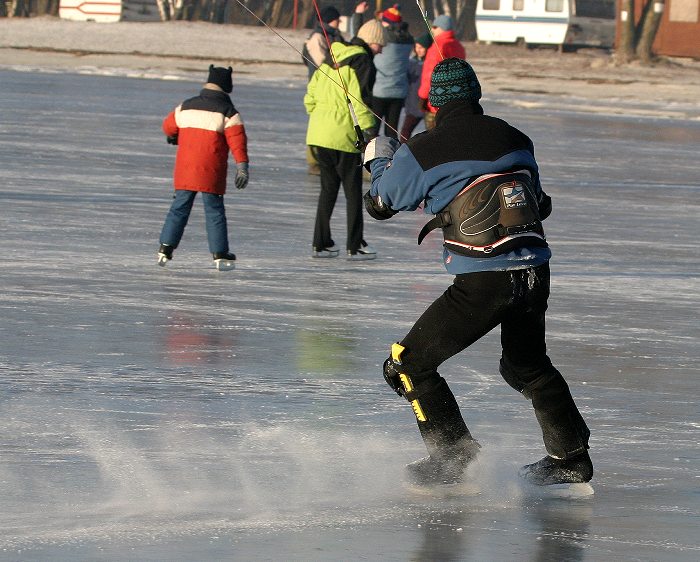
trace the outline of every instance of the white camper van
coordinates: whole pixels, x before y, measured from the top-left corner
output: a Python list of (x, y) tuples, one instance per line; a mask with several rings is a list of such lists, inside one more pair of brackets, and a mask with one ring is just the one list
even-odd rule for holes
[(478, 0), (476, 12), (476, 28), (479, 41), (491, 43), (518, 43), (526, 45), (558, 45), (562, 49), (588, 46), (610, 48), (614, 46), (615, 28), (615, 0)]

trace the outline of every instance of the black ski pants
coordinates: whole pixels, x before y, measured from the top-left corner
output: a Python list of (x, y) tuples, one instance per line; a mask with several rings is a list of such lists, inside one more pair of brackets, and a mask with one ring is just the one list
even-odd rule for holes
[(310, 146), (312, 153), (316, 158), (319, 165), (321, 186), (317, 209), (313, 239), (313, 247), (319, 250), (333, 246), (330, 223), (340, 187), (342, 183), (346, 199), (347, 229), (346, 247), (349, 252), (355, 252), (360, 248), (363, 235), (363, 218), (361, 153), (350, 153), (323, 147)]
[[(546, 353), (545, 332), (545, 314), (549, 292), (549, 265), (545, 264), (538, 267), (511, 271), (485, 272), (457, 275), (452, 286), (429, 306), (401, 343), (406, 349), (402, 357), (402, 367), (412, 378), (417, 387), (425, 383), (427, 389), (439, 376), (436, 370), (444, 361), (468, 347), (500, 324), (502, 353), (500, 371), (507, 383), (531, 400), (540, 426), (548, 453), (559, 458), (569, 458), (587, 450), (590, 433), (571, 396), (568, 386), (559, 372), (555, 369)], [(439, 418), (450, 419), (455, 417), (439, 413)], [(442, 428), (445, 433), (453, 432), (453, 428)], [(457, 408), (454, 402), (448, 408)]]
[(393, 138), (398, 139), (398, 127), (401, 111), (404, 104), (404, 99), (400, 98), (385, 98), (373, 97), (371, 102), (372, 110), (380, 121), (380, 127), (382, 119), (384, 122), (384, 135)]

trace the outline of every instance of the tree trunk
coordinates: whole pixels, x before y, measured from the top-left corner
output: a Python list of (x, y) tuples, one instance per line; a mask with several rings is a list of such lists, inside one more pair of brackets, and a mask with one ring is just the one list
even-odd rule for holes
[(29, 11), (28, 4), (29, 0), (13, 0), (12, 3), (11, 13), (13, 17), (29, 17)]
[(621, 21), (621, 25), (620, 42), (617, 51), (617, 58), (620, 63), (628, 63), (635, 57), (636, 33), (636, 28), (634, 18), (634, 0), (622, 0), (620, 17)]
[(162, 21), (169, 21), (172, 16), (170, 9), (170, 3), (166, 0), (157, 0), (157, 5), (161, 20)]
[(459, 36), (462, 40), (469, 41), (474, 41), (477, 39), (477, 35), (475, 21), (475, 15), (477, 3), (477, 0), (461, 0), (457, 13), (458, 20), (456, 23), (461, 32)]
[(268, 23), (271, 27), (280, 27), (284, 26), (286, 22), (281, 21), (287, 16), (287, 12), (285, 10), (285, 0), (274, 0), (271, 8), (271, 12), (270, 19)]
[(315, 27), (317, 16), (315, 12), (314, 6), (312, 0), (302, 0), (301, 12), (299, 16), (299, 22), (302, 27), (309, 27), (311, 28)]
[(636, 54), (643, 63), (647, 63), (651, 61), (653, 57), (652, 46), (662, 18), (664, 6), (663, 0), (650, 0), (644, 10), (641, 22), (641, 30), (636, 47)]

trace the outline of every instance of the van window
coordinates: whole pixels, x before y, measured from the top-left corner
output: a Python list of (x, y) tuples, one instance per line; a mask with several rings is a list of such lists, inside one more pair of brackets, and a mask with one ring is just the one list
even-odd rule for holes
[(513, 11), (522, 11), (524, 8), (524, 0), (513, 0), (513, 8), (512, 6)]
[(500, 0), (483, 0), (483, 9), (486, 10), (499, 10), (500, 8)]
[(574, 12), (576, 16), (583, 17), (587, 17), (609, 19), (615, 19), (615, 0), (575, 0)]
[(546, 0), (545, 5), (545, 10), (548, 12), (563, 12), (564, 0)]

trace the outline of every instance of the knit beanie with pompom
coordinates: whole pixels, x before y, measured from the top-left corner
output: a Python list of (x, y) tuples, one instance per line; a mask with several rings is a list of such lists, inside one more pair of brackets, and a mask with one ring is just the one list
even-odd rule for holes
[(396, 24), (401, 22), (402, 18), (399, 4), (394, 4), (393, 6), (387, 9), (382, 12), (382, 21), (386, 22), (390, 24)]

